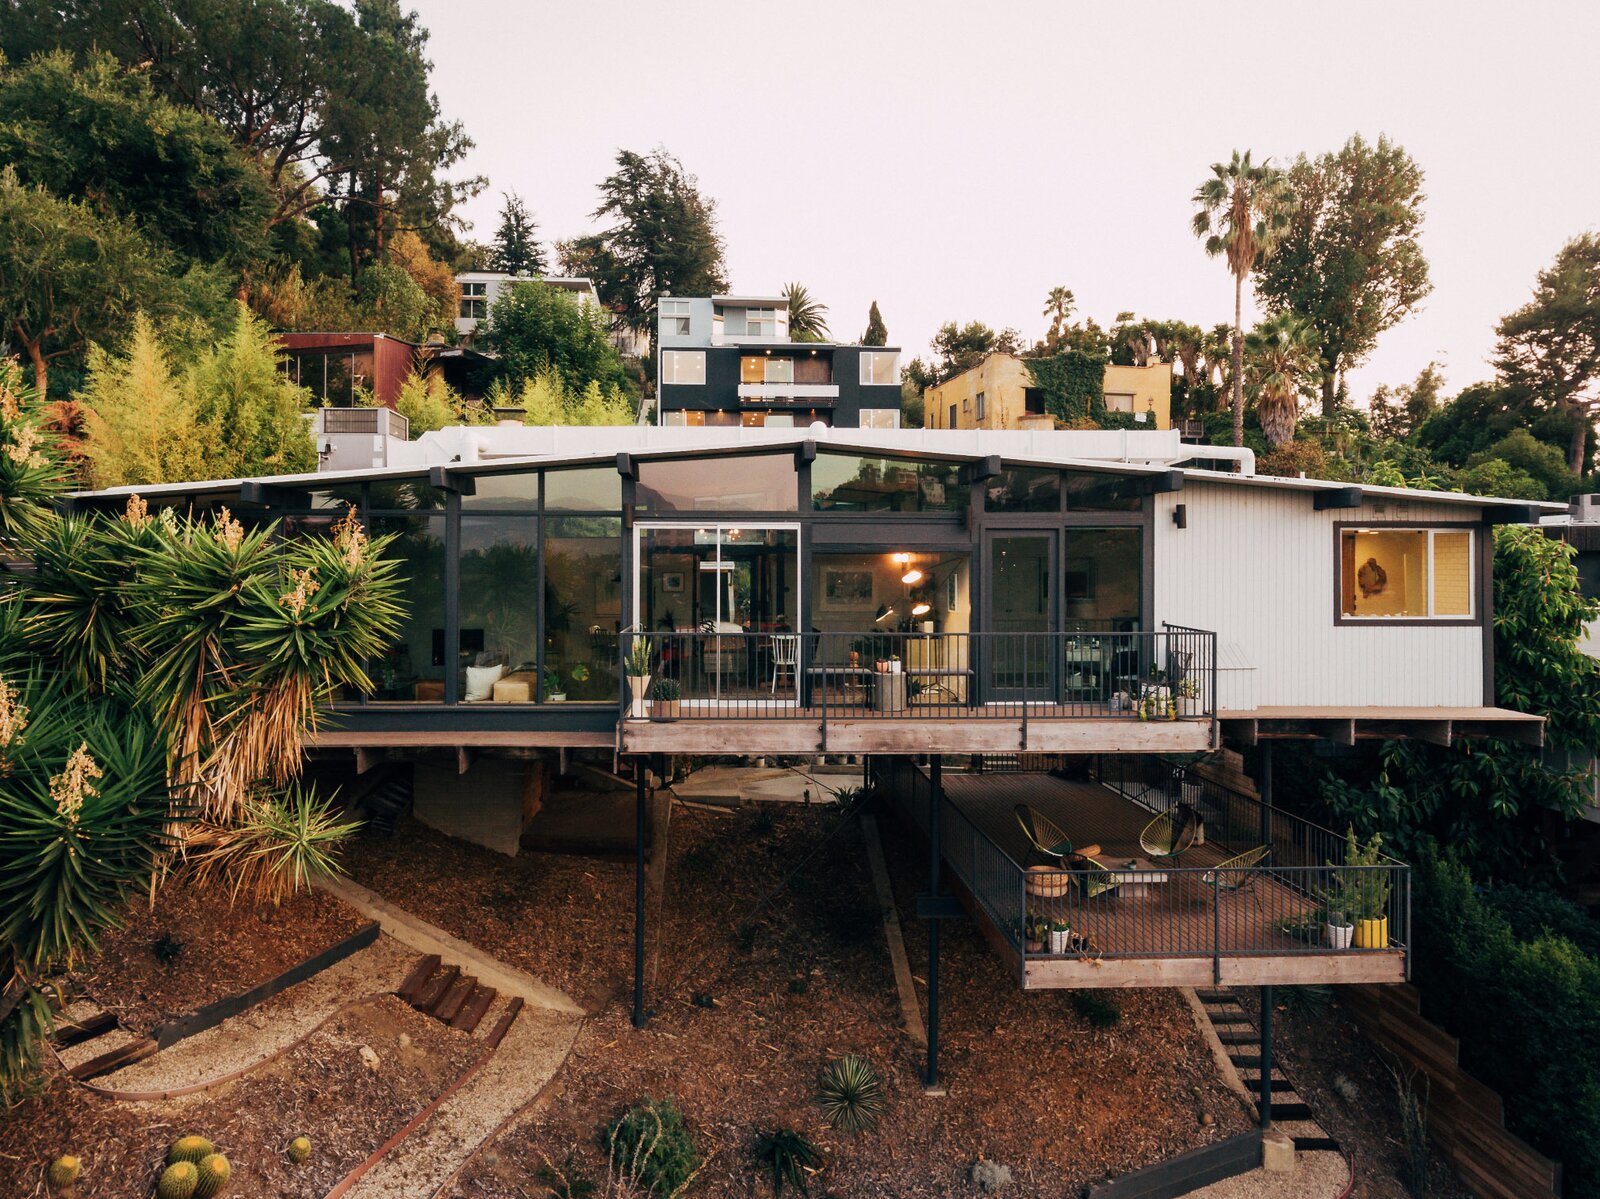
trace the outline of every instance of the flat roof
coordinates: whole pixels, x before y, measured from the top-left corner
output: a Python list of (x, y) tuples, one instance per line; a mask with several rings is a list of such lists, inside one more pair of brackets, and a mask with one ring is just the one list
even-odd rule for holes
[[(69, 493), (78, 498), (199, 494), (234, 489), (246, 482), (309, 490), (365, 481), (425, 477), (433, 468), (461, 474), (505, 473), (527, 468), (614, 465), (620, 453), (643, 461), (687, 457), (717, 457), (779, 452), (813, 441), (818, 451), (977, 463), (996, 457), (1006, 466), (1145, 476), (1176, 472), (1188, 483), (1265, 488), (1308, 493), (1357, 493), (1356, 500), (1370, 498), (1480, 508), (1500, 508), (1533, 515), (1567, 511), (1564, 504), (1416, 489), (1360, 485), (1337, 481), (1238, 474), (1203, 468), (1176, 466), (1192, 447), (1182, 445), (1172, 431), (1138, 432), (1099, 430), (1060, 433), (972, 430), (869, 430), (822, 427), (782, 429), (704, 429), (691, 427), (621, 426), (604, 428), (515, 426), (519, 441), (545, 439), (550, 450), (494, 456), (485, 445), (472, 443), (473, 459), (352, 470), (130, 486)], [(1050, 453), (1039, 441), (1057, 438), (1080, 449), (1078, 453)], [(475, 435), (493, 435), (493, 428), (460, 430), (463, 449)], [(611, 443), (582, 447), (583, 441)]]

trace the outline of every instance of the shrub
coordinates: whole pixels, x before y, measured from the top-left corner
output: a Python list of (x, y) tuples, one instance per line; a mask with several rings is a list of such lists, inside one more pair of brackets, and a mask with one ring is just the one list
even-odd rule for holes
[(192, 833), (188, 843), (197, 882), (203, 886), (219, 878), (231, 881), (230, 901), (236, 901), (241, 892), (250, 891), (256, 901), (278, 906), (286, 898), (340, 872), (336, 857), (341, 843), (359, 828), (359, 822), (341, 822), (331, 803), (297, 780), (283, 793), (263, 795), (243, 802), (232, 825), (205, 824)]
[(769, 1168), (775, 1195), (781, 1195), (785, 1184), (791, 1185), (803, 1194), (808, 1194), (809, 1177), (819, 1172), (823, 1163), (822, 1152), (813, 1141), (802, 1133), (791, 1129), (779, 1129), (758, 1138), (755, 1150), (756, 1157)]
[(640, 1192), (668, 1199), (682, 1194), (703, 1167), (692, 1136), (671, 1097), (658, 1101), (647, 1096), (606, 1127), (602, 1140), (613, 1180), (621, 1183), (621, 1193)]
[(1071, 1003), (1076, 1013), (1088, 1022), (1092, 1028), (1102, 1029), (1112, 1027), (1120, 1021), (1121, 1012), (1118, 1004), (1097, 990), (1077, 990), (1072, 993)]
[(873, 1128), (887, 1108), (881, 1079), (870, 1061), (863, 1056), (851, 1054), (832, 1062), (824, 1069), (820, 1086), (819, 1097), (825, 1116), (833, 1127), (850, 1132), (859, 1132)]

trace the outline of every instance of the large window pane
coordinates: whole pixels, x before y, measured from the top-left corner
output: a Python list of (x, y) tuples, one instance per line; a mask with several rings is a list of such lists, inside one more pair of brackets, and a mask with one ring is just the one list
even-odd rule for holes
[(613, 517), (563, 517), (545, 519), (545, 684), (559, 686), (568, 699), (616, 702), (619, 694), (618, 669), (618, 635), (621, 628), (621, 520)]
[(812, 466), (813, 507), (817, 510), (922, 512), (959, 511), (967, 506), (968, 492), (956, 463), (830, 454), (819, 454)]
[(1472, 613), (1471, 533), (1465, 530), (1437, 530), (1433, 534), (1434, 605), (1433, 614), (1438, 617), (1470, 617)]
[(1131, 528), (1117, 529), (1066, 529), (1063, 534), (1062, 592), (1066, 630), (1084, 629), (1130, 631), (1139, 628), (1142, 586), (1141, 559), (1141, 530)]
[(699, 385), (706, 383), (706, 356), (704, 351), (664, 350), (661, 356), (662, 383), (670, 384)]
[(860, 356), (860, 382), (864, 385), (890, 385), (899, 383), (899, 366), (898, 353), (889, 351), (863, 351)]
[(985, 509), (992, 512), (1058, 512), (1061, 505), (1061, 477), (1059, 471), (1023, 468), (1010, 468), (984, 483)]
[(399, 562), (401, 601), (407, 611), (398, 638), (382, 658), (371, 665), (375, 700), (443, 702), (447, 664), (444, 621), (445, 522), (441, 516), (382, 516), (369, 519), (368, 526), (372, 538), (392, 534), (397, 538), (383, 551), (386, 556)]
[(549, 471), (545, 475), (545, 506), (547, 510), (599, 511), (620, 511), (622, 505), (621, 494), (621, 478), (614, 467)]
[(465, 668), (461, 691), (462, 701), (530, 702), (537, 697), (538, 599), (538, 522), (535, 516), (462, 516), (459, 615)]
[(1141, 510), (1143, 493), (1142, 480), (1134, 477), (1103, 473), (1068, 471), (1066, 475), (1067, 507), (1068, 511), (1122, 511), (1137, 512)]
[(368, 507), (375, 511), (391, 510), (408, 511), (435, 511), (442, 512), (445, 506), (445, 491), (429, 484), (424, 476), (411, 479), (374, 481), (369, 486)]
[(638, 465), (637, 507), (644, 512), (792, 512), (798, 508), (798, 480), (792, 453), (701, 460), (685, 459), (644, 461)]
[(474, 494), (462, 496), (461, 502), (463, 510), (480, 509), (536, 512), (538, 507), (539, 473), (533, 470), (514, 473), (478, 475), (474, 477)]
[(1466, 529), (1344, 529), (1340, 536), (1340, 610), (1344, 617), (1366, 619), (1471, 619), (1473, 611), (1472, 533)]

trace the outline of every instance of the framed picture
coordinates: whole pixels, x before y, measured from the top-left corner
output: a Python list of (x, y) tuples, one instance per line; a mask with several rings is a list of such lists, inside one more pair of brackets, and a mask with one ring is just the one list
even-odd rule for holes
[(1091, 558), (1066, 558), (1063, 581), (1065, 599), (1093, 599), (1095, 594), (1095, 561)]
[(685, 592), (685, 573), (680, 571), (669, 571), (662, 574), (662, 589), (664, 593), (678, 594)]
[(946, 595), (946, 611), (955, 612), (960, 610), (960, 594), (958, 573), (953, 570), (947, 578)]
[(873, 607), (873, 572), (869, 569), (825, 568), (823, 582), (823, 605), (830, 609), (864, 609)]

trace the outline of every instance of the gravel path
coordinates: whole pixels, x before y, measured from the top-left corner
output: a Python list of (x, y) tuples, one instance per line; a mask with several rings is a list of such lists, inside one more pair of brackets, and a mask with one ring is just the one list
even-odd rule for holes
[(1340, 1153), (1327, 1151), (1309, 1151), (1295, 1154), (1295, 1169), (1289, 1173), (1272, 1173), (1259, 1169), (1212, 1184), (1190, 1193), (1185, 1199), (1339, 1199), (1350, 1179), (1346, 1161)]
[(372, 945), (216, 1027), (186, 1039), (149, 1058), (94, 1080), (95, 1085), (122, 1091), (157, 1091), (186, 1087), (255, 1064), (311, 1031), (335, 1010), (353, 999), (395, 990), (416, 958), (414, 950), (382, 933)]

